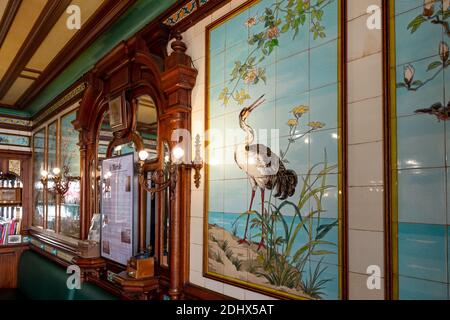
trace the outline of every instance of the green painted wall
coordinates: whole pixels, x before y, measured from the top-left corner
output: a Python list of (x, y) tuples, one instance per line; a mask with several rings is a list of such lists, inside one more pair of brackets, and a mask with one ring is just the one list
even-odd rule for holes
[(17, 111), (0, 108), (0, 113), (5, 114), (24, 116), (31, 116), (37, 113), (61, 93), (92, 68), (95, 64), (98, 61), (122, 41), (129, 38), (166, 10), (178, 0), (138, 0), (118, 21), (103, 34), (87, 49), (77, 58), (53, 81), (26, 107), (24, 111)]

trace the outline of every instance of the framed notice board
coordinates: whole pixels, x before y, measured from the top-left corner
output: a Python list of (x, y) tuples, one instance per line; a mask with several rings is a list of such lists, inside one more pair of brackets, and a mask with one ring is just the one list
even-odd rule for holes
[(133, 214), (137, 206), (137, 198), (135, 193), (137, 192), (137, 181), (134, 170), (134, 154), (127, 154), (127, 155), (106, 159), (102, 161), (102, 183), (101, 212), (102, 216), (101, 235), (101, 256), (126, 266), (128, 259), (137, 253), (137, 215)]

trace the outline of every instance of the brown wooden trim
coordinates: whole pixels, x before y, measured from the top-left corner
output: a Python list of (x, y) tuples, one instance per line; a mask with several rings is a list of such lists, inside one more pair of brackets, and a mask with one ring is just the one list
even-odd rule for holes
[(340, 0), (340, 27), (341, 29), (340, 34), (341, 38), (339, 48), (340, 46), (340, 61), (338, 62), (340, 66), (341, 80), (342, 82), (340, 91), (342, 108), (341, 113), (341, 153), (342, 168), (341, 177), (342, 182), (341, 185), (343, 194), (341, 198), (342, 217), (340, 235), (340, 241), (342, 242), (340, 246), (342, 260), (341, 261), (341, 300), (349, 300), (349, 258), (348, 254), (349, 250), (348, 233), (349, 228), (348, 223), (348, 152), (348, 106), (347, 75), (347, 59), (348, 55), (347, 44), (347, 31), (348, 27), (347, 14), (347, 1)]
[(383, 56), (383, 83), (385, 84), (383, 87), (383, 124), (384, 170), (384, 255), (384, 270), (385, 300), (394, 300), (393, 284), (394, 278), (394, 273), (392, 245), (391, 241), (392, 237), (392, 213), (391, 188), (392, 184), (391, 177), (391, 138), (390, 116), (391, 112), (390, 107), (391, 94), (390, 89), (390, 70), (389, 61), (390, 45), (389, 14), (390, 10), (388, 0), (383, 0), (382, 5), (383, 28), (382, 33), (382, 38), (383, 46), (382, 50)]
[(15, 109), (17, 108), (13, 105), (8, 104), (0, 103), (0, 107), (3, 108), (11, 109)]
[(19, 9), (22, 2), (22, 0), (9, 0), (9, 1), (5, 9), (5, 11), (3, 16), (0, 22), (0, 48), (1, 48), (6, 37), (8, 33), (16, 15)]
[(183, 291), (183, 299), (186, 300), (236, 300), (236, 299), (202, 287), (200, 287), (191, 283), (189, 283), (184, 286)]
[(51, 236), (47, 233), (43, 232), (43, 230), (38, 231), (34, 228), (30, 228), (29, 232), (31, 236), (42, 242), (47, 245), (49, 245), (56, 248), (57, 249), (67, 252), (76, 256), (78, 253), (78, 246), (75, 244), (68, 242), (57, 235)]
[(31, 158), (31, 152), (25, 151), (12, 151), (0, 150), (0, 157), (3, 158), (12, 159), (23, 160), (27, 160)]
[(38, 79), (37, 77), (27, 76), (29, 75), (23, 75), (21, 72), (18, 76), (18, 77), (26, 79), (29, 79), (34, 81)]
[(27, 126), (23, 126), (10, 124), (6, 124), (0, 123), (0, 129), (18, 130), (21, 131), (27, 132), (31, 132), (32, 128)]
[(0, 96), (2, 99), (16, 80), (20, 73), (32, 57), (43, 41), (71, 2), (71, 0), (61, 0), (59, 1), (48, 1), (34, 24), (31, 30), (4, 76), (0, 84)]
[(30, 68), (25, 67), (24, 69), (23, 67), (23, 71), (34, 73), (39, 75), (42, 74), (42, 71)]
[(130, 7), (137, 1), (135, 0), (121, 0), (119, 1), (105, 1), (99, 9), (94, 14), (90, 19), (84, 23), (81, 29), (66, 45), (41, 73), (41, 77), (27, 89), (17, 102), (19, 109), (24, 109), (32, 99), (59, 75), (73, 60), (98, 38), (98, 36), (104, 32)]

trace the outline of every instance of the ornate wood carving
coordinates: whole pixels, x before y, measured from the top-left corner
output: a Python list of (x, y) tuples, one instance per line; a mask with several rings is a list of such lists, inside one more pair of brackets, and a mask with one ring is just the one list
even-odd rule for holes
[[(179, 34), (175, 35), (175, 40), (172, 44), (173, 51), (169, 57), (166, 51), (169, 35), (166, 29), (154, 24), (154, 33), (147, 28), (132, 38), (123, 42), (102, 59), (85, 78), (87, 85), (74, 126), (80, 133), (81, 165), (81, 218), (81, 237), (86, 240), (91, 217), (95, 210), (90, 191), (92, 187), (91, 172), (95, 172), (97, 165), (97, 138), (104, 113), (107, 109), (109, 97), (125, 92), (128, 103), (127, 112), (128, 125), (126, 129), (115, 133), (115, 138), (108, 147), (107, 154), (111, 154), (114, 147), (125, 142), (134, 141), (140, 149), (140, 140), (135, 131), (135, 109), (133, 100), (144, 94), (151, 96), (157, 107), (159, 123), (158, 128), (158, 155), (162, 154), (162, 141), (171, 141), (173, 130), (182, 129), (191, 130), (191, 92), (196, 80), (197, 72), (192, 66), (191, 58), (186, 53), (186, 47)], [(186, 270), (188, 266), (188, 233), (190, 190), (190, 170), (180, 167), (178, 182), (174, 199), (171, 202), (171, 222), (169, 246), (169, 270), (170, 274), (168, 292), (172, 300), (182, 298), (182, 289), (188, 280)], [(159, 281), (156, 276), (152, 282), (126, 281), (118, 281), (125, 298), (149, 298), (159, 296)], [(146, 168), (162, 168), (162, 157), (159, 156), (157, 160)], [(140, 244), (144, 243), (142, 234), (145, 229), (141, 228)], [(149, 295), (149, 291), (156, 292), (153, 296)], [(95, 271), (90, 277), (96, 277)], [(142, 190), (138, 190), (142, 197)]]

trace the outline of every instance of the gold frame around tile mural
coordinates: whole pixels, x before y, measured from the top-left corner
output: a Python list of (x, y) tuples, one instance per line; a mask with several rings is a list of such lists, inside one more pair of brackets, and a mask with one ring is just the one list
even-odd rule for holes
[[(319, 263), (316, 259), (313, 263), (310, 254), (311, 250), (307, 248), (304, 250), (308, 251), (308, 258), (305, 258), (305, 263), (309, 263), (310, 266), (316, 264), (316, 271), (319, 270), (319, 274), (316, 280), (316, 282), (310, 281), (311, 287), (317, 291), (311, 290), (311, 294), (303, 293), (306, 291), (299, 291), (299, 288), (305, 288), (300, 286), (300, 275), (296, 269), (295, 271), (291, 264), (288, 264), (288, 274), (291, 270), (294, 278), (294, 282), (290, 282), (293, 278), (287, 281), (289, 284), (277, 286), (269, 283), (270, 280), (258, 281), (260, 280), (255, 281), (256, 278), (261, 278), (254, 275), (257, 273), (259, 273), (262, 279), (268, 279), (269, 275), (267, 273), (264, 275), (260, 272), (253, 271), (252, 267), (252, 261), (261, 261), (257, 263), (262, 263), (256, 267), (255, 267), (257, 271), (259, 267), (259, 271), (263, 270), (262, 268), (264, 258), (258, 257), (266, 254), (268, 257), (266, 245), (272, 250), (274, 248), (271, 244), (276, 243), (271, 240), (266, 240), (272, 237), (273, 238), (273, 234), (269, 235), (268, 231), (260, 231), (259, 242), (260, 246), (257, 242), (252, 242), (250, 236), (248, 240), (246, 239), (247, 233), (247, 229), (249, 225), (249, 220), (254, 226), (258, 224), (263, 225), (265, 224), (264, 219), (267, 219), (268, 214), (268, 210), (265, 209), (265, 205), (261, 206), (264, 208), (259, 212), (267, 212), (267, 214), (259, 215), (255, 208), (259, 208), (260, 205), (266, 203), (263, 198), (263, 194), (265, 194), (265, 189), (261, 196), (262, 198), (260, 202), (258, 202), (258, 197), (254, 197), (255, 193), (253, 191), (251, 197), (249, 194), (247, 189), (247, 201), (250, 202), (250, 209), (246, 212), (241, 215), (237, 218), (233, 224), (235, 224), (241, 217), (243, 221), (247, 220), (247, 227), (245, 228), (244, 237), (237, 237), (242, 235), (237, 230), (235, 226), (233, 231), (229, 231), (225, 230), (225, 227), (218, 228), (218, 225), (214, 224), (212, 225), (211, 230), (213, 236), (211, 238), (210, 231), (210, 194), (211, 190), (210, 189), (211, 164), (210, 160), (212, 159), (209, 148), (214, 144), (206, 138), (205, 141), (205, 159), (206, 157), (205, 166), (205, 178), (204, 201), (204, 215), (203, 228), (204, 232), (203, 237), (203, 276), (207, 278), (215, 280), (246, 289), (257, 292), (274, 297), (284, 299), (298, 299), (303, 300), (318, 299), (325, 298), (321, 291), (323, 289), (324, 283), (321, 285), (319, 284), (321, 278), (326, 283), (331, 279), (323, 279), (323, 277), (320, 265), (324, 258), (321, 258)], [(346, 10), (346, 5), (344, 1), (340, 0), (331, 0), (327, 1), (319, 1), (322, 3), (326, 3), (328, 6), (330, 2), (337, 7), (334, 12), (336, 12), (336, 22), (337, 26), (335, 26), (336, 30), (335, 37), (328, 42), (336, 42), (334, 43), (336, 50), (336, 58), (334, 62), (337, 69), (335, 74), (337, 78), (337, 83), (333, 82), (330, 86), (335, 86), (334, 92), (336, 96), (332, 96), (336, 99), (332, 101), (335, 102), (337, 106), (336, 114), (333, 119), (334, 120), (335, 128), (334, 127), (335, 133), (331, 135), (336, 139), (334, 146), (336, 150), (334, 154), (336, 159), (335, 166), (332, 165), (328, 166), (327, 154), (326, 147), (323, 148), (324, 152), (318, 151), (316, 152), (321, 153), (320, 160), (321, 159), (325, 159), (323, 162), (320, 162), (324, 169), (322, 171), (318, 172), (313, 171), (312, 167), (316, 167), (311, 165), (305, 170), (309, 172), (305, 175), (298, 173), (298, 181), (293, 182), (291, 174), (297, 174), (298, 171), (289, 170), (289, 165), (287, 160), (285, 169), (282, 163), (280, 169), (282, 165), (285, 176), (283, 181), (291, 181), (291, 186), (293, 185), (295, 190), (290, 189), (289, 187), (281, 187), (280, 191), (282, 195), (279, 201), (284, 200), (283, 193), (285, 197), (286, 196), (292, 196), (296, 190), (301, 189), (302, 181), (302, 177), (307, 177), (306, 180), (303, 180), (303, 191), (307, 185), (306, 189), (312, 189), (312, 187), (317, 180), (310, 184), (311, 172), (315, 172), (315, 176), (323, 178), (324, 182), (331, 171), (332, 172), (331, 176), (334, 176), (334, 179), (337, 179), (333, 189), (335, 202), (335, 212), (336, 216), (332, 219), (330, 218), (333, 222), (326, 225), (324, 221), (320, 225), (320, 213), (318, 218), (317, 224), (315, 231), (316, 238), (312, 239), (311, 238), (312, 231), (310, 230), (308, 234), (310, 238), (309, 237), (309, 242), (303, 245), (303, 247), (316, 248), (317, 252), (313, 252), (319, 255), (323, 252), (325, 259), (334, 254), (333, 258), (331, 260), (336, 262), (332, 265), (336, 268), (332, 270), (336, 272), (334, 280), (332, 279), (334, 287), (330, 290), (334, 290), (331, 295), (330, 299), (348, 299), (348, 265), (347, 242), (347, 209), (345, 193), (347, 183), (346, 180), (347, 156), (346, 147), (347, 136), (345, 123), (346, 123), (347, 114), (346, 111), (346, 100), (345, 85), (346, 81), (345, 64), (345, 59), (346, 53), (345, 48), (343, 45), (345, 42), (345, 32)], [(205, 128), (208, 136), (210, 129), (219, 129), (214, 125), (210, 125), (210, 110), (211, 106), (210, 99), (211, 94), (210, 91), (211, 87), (211, 83), (210, 74), (212, 74), (210, 68), (210, 52), (211, 42), (215, 39), (211, 39), (211, 32), (217, 28), (221, 26), (240, 15), (242, 13), (247, 11), (245, 10), (251, 10), (252, 7), (263, 3), (268, 0), (253, 0), (245, 3), (239, 7), (233, 10), (229, 13), (215, 22), (214, 22), (206, 27), (206, 32), (205, 36), (206, 44), (205, 48), (206, 52), (205, 67), (206, 72), (205, 99)], [(278, 37), (283, 33), (290, 30), (291, 26), (284, 26), (281, 21), (271, 25), (271, 22), (266, 20), (257, 20), (260, 18), (251, 19), (253, 18), (250, 13), (245, 23), (245, 27), (249, 28), (259, 23), (262, 25), (265, 25), (264, 34), (260, 32), (261, 38), (254, 38), (249, 45), (262, 41), (262, 45), (265, 46), (266, 40), (270, 40), (271, 44), (267, 44), (266, 49), (266, 53), (269, 52), (268, 57), (270, 54), (278, 45)], [(262, 99), (256, 100), (256, 98), (260, 95), (251, 97), (246, 90), (237, 91), (237, 92), (232, 91), (231, 94), (227, 91), (223, 90), (219, 95), (217, 100), (222, 100), (223, 105), (227, 105), (228, 101), (225, 99), (234, 99), (235, 101), (231, 102), (238, 105), (238, 111), (241, 110), (239, 118), (241, 122), (240, 128), (238, 124), (238, 130), (244, 129), (243, 125), (244, 126), (248, 124), (242, 118), (249, 116), (250, 112), (256, 109), (259, 105), (263, 103)], [(266, 81), (266, 74), (262, 71), (260, 69), (256, 68), (257, 64), (251, 65), (253, 63), (247, 64), (248, 60), (251, 55), (251, 52), (245, 61), (244, 65), (250, 65), (250, 67), (241, 68), (242, 64), (238, 66), (238, 61), (234, 62), (235, 69), (233, 73), (235, 75), (234, 79), (238, 78), (244, 80), (249, 88), (251, 84), (255, 84), (259, 81)], [(299, 124), (305, 117), (309, 117), (310, 111), (308, 105), (294, 105), (292, 110), (290, 110), (291, 118), (292, 119), (288, 119), (284, 125), (288, 125), (291, 137), (294, 137), (294, 141), (297, 137), (292, 136), (293, 132), (297, 134), (297, 130), (300, 126)], [(224, 269), (222, 273), (212, 270), (214, 267), (210, 265), (210, 254), (212, 257), (214, 253), (212, 249), (213, 247), (210, 248), (211, 243), (217, 250), (216, 255), (218, 255), (218, 260), (227, 260), (222, 263), (224, 265)], [(233, 265), (236, 270), (234, 271), (239, 271), (242, 263), (247, 264), (247, 281), (244, 276), (244, 278), (239, 278), (236, 274), (232, 275), (226, 274), (225, 270), (225, 262), (231, 268)], [(321, 128), (322, 130), (325, 124), (318, 121), (311, 121), (314, 120), (322, 120), (320, 119), (311, 119), (306, 125), (308, 130), (303, 136), (302, 134), (302, 139), (308, 140), (308, 138), (304, 138), (305, 136), (310, 137), (309, 135), (312, 131), (319, 130), (317, 133), (319, 133)], [(237, 243), (241, 246), (248, 245), (248, 256), (247, 261), (240, 261), (239, 258), (241, 256), (245, 257), (245, 251), (242, 255), (238, 250), (235, 256), (233, 256), (233, 250), (230, 251), (230, 246), (233, 247)], [(322, 212), (321, 206), (317, 211), (312, 212), (313, 209), (310, 207), (307, 215), (297, 214), (297, 217), (302, 221), (302, 215), (304, 220), (310, 220), (310, 226), (314, 224), (313, 219), (317, 219), (314, 215), (318, 212)], [(314, 40), (319, 39), (318, 41), (321, 41), (321, 38), (326, 38), (325, 32), (327, 31), (319, 28), (315, 30), (307, 31), (307, 34), (314, 38)], [(330, 243), (325, 240), (328, 236), (332, 237), (334, 240), (335, 251), (337, 250), (337, 252), (331, 252), (332, 250), (323, 249)], [(228, 234), (223, 237), (222, 241), (215, 239), (214, 235), (216, 231), (220, 233), (221, 232)], [(322, 240), (324, 240), (323, 245), (320, 250), (315, 247), (313, 243), (316, 239), (320, 244)], [(238, 170), (245, 171), (237, 162), (238, 162), (237, 158), (234, 159), (235, 163), (234, 164)], [(256, 186), (250, 186), (250, 190), (254, 191), (256, 187), (256, 194), (259, 195), (261, 191)], [(251, 275), (253, 280), (249, 280), (248, 271), (249, 269), (256, 273)], [(323, 239), (321, 238), (323, 236), (317, 236), (320, 230), (324, 230), (325, 228)], [(245, 178), (246, 184), (251, 183), (247, 171), (247, 175)], [(292, 219), (291, 226), (293, 226), (296, 218), (295, 213), (293, 218), (291, 215), (290, 219)], [(320, 89), (315, 88), (312, 90), (308, 86), (308, 92), (305, 93), (309, 95), (311, 91)], [(317, 204), (319, 206), (322, 200), (323, 193), (321, 193), (320, 200)], [(283, 164), (284, 162), (284, 156), (282, 156), (282, 152), (280, 149), (280, 153)], [(309, 51), (315, 47), (309, 46), (307, 48), (309, 56)], [(308, 10), (314, 7), (318, 4), (312, 5), (305, 10)], [(307, 80), (304, 81), (311, 81), (311, 76), (306, 76)], [(227, 126), (223, 125), (223, 131), (230, 128)], [(251, 222), (249, 218), (250, 215), (254, 215), (255, 219), (254, 217)], [(223, 165), (219, 165), (224, 171), (225, 163), (221, 164)], [(322, 131), (328, 131), (328, 135), (331, 129), (326, 128)], [(241, 190), (234, 190), (233, 193), (239, 193)], [(310, 61), (309, 59), (307, 67), (309, 71)], [(327, 190), (328, 185), (324, 187), (322, 191)], [(322, 10), (321, 13), (318, 13), (321, 19), (323, 12)], [(276, 188), (276, 183), (273, 183), (272, 188)], [(310, 197), (313, 198), (315, 197), (311, 191)], [(281, 212), (281, 206), (278, 211), (278, 216)], [(311, 273), (309, 279), (313, 279), (313, 275)], [(322, 44), (328, 45), (327, 44), (324, 39)], [(225, 188), (222, 189), (222, 196), (225, 191)], [(247, 132), (252, 131), (251, 127), (250, 129), (247, 129)], [(298, 227), (301, 223), (299, 223), (294, 226)], [(218, 251), (220, 250), (215, 247), (221, 248), (222, 252)], [(334, 231), (329, 234), (327, 233), (331, 230)], [(287, 241), (287, 239), (283, 239), (279, 241)], [(263, 254), (259, 254), (261, 248)], [(271, 217), (275, 216), (272, 211)], [(301, 251), (299, 248), (296, 252), (297, 253)], [(296, 210), (295, 208), (296, 212), (300, 212), (300, 209)], [(271, 28), (275, 25), (278, 28)], [(255, 204), (252, 211), (252, 204)], [(334, 232), (335, 233), (333, 236), (329, 236)], [(322, 45), (317, 45), (316, 48), (321, 46)], [(267, 117), (270, 117), (270, 114), (267, 114)], [(253, 203), (253, 197), (256, 200)], [(250, 37), (245, 40), (246, 41), (250, 39)], [(275, 284), (277, 280), (273, 280)], [(225, 69), (223, 74), (226, 74)], [(318, 161), (313, 163), (318, 164)], [(296, 189), (295, 185), (299, 186)], [(227, 211), (224, 208), (223, 212)], [(269, 13), (266, 17), (270, 16)], [(273, 39), (277, 40), (272, 42)], [(301, 229), (302, 225), (298, 228)], [(265, 40), (261, 39), (265, 37)], [(248, 50), (249, 53), (252, 50)], [(215, 56), (212, 53), (211, 56)], [(244, 111), (245, 108), (248, 111)], [(332, 170), (331, 167), (335, 167)], [(327, 220), (325, 217), (323, 220)], [(295, 233), (296, 236), (299, 233)], [(273, 251), (277, 253), (277, 250)], [(278, 254), (277, 257), (281, 257)], [(314, 284), (317, 287), (313, 287)], [(232, 73), (230, 76), (233, 77)], [(249, 151), (248, 147), (246, 150)], [(254, 35), (252, 33), (252, 38)], [(308, 141), (304, 143), (309, 143)], [(222, 151), (225, 153), (227, 151)], [(234, 156), (236, 157), (236, 152)], [(313, 226), (309, 228), (314, 228)], [(290, 288), (285, 286), (290, 286)], [(270, 204), (267, 206), (270, 207)], [(293, 240), (297, 241), (298, 239)], [(330, 254), (329, 256), (325, 255)], [(307, 30), (309, 30), (309, 26)], [(237, 83), (239, 83), (239, 79)], [(264, 95), (266, 94), (264, 91)], [(256, 151), (257, 153), (260, 151)], [(303, 206), (301, 209), (303, 210)], [(229, 86), (233, 87), (232, 85)], [(236, 118), (237, 120), (237, 113)], [(300, 200), (299, 205), (300, 207)], [(319, 25), (320, 28), (320, 22)], [(278, 127), (275, 128), (278, 129)], [(324, 158), (321, 157), (324, 156)], [(305, 227), (305, 225), (302, 226)]]
[[(386, 214), (385, 227), (387, 231), (385, 236), (386, 298), (396, 300), (401, 299), (400, 295), (399, 237), (399, 171), (427, 169), (437, 169), (433, 167), (421, 166), (417, 164), (407, 167), (403, 164), (399, 167), (398, 136), (398, 117), (416, 117), (420, 114), (438, 118), (436, 121), (441, 121), (438, 114), (432, 112), (431, 107), (421, 105), (411, 106), (410, 114), (403, 110), (399, 113), (399, 105), (397, 100), (398, 90), (417, 91), (431, 81), (428, 79), (420, 79), (423, 70), (434, 74), (437, 65), (430, 64), (427, 69), (421, 69), (415, 65), (433, 58), (432, 56), (408, 61), (397, 65), (397, 36), (396, 29), (397, 23), (396, 6), (395, 1), (390, 1), (383, 7), (384, 31), (384, 78), (387, 85), (384, 102), (385, 106), (384, 125), (384, 132), (387, 139), (385, 147), (385, 177), (386, 183), (385, 210)], [(412, 13), (418, 9), (425, 18), (430, 14), (429, 4), (433, 6), (434, 13), (437, 13), (439, 2), (434, 3), (420, 4), (398, 14)], [(418, 15), (413, 21), (408, 20), (407, 31), (413, 34), (420, 28), (421, 24), (429, 22), (426, 18), (421, 20)], [(398, 70), (400, 66), (404, 68), (403, 81), (397, 82)], [(421, 222), (404, 222), (418, 225)], [(417, 278), (419, 280), (434, 282), (436, 281)], [(414, 242), (417, 239), (409, 239)], [(419, 45), (425, 46), (424, 42)], [(410, 297), (406, 299), (417, 299)], [(450, 63), (447, 56), (447, 63)]]

